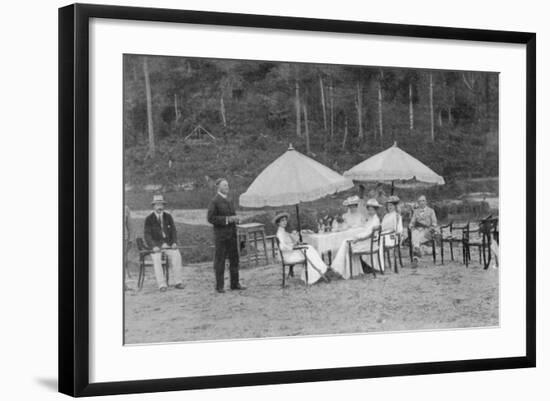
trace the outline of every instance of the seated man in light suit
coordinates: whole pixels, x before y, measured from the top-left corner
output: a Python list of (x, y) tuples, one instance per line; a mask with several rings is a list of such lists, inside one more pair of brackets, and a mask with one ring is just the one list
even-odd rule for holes
[(432, 208), (428, 207), (426, 197), (423, 195), (418, 198), (419, 207), (414, 210), (409, 226), (411, 230), (411, 245), (413, 249), (414, 259), (414, 266), (418, 261), (418, 257), (422, 256), (421, 244), (432, 239), (433, 232), (437, 226), (437, 220), (435, 212)]
[(156, 280), (161, 292), (165, 292), (167, 288), (167, 283), (162, 270), (162, 254), (165, 254), (168, 259), (169, 267), (172, 271), (174, 280), (176, 284), (174, 288), (181, 289), (185, 288), (182, 281), (182, 266), (181, 255), (177, 247), (177, 233), (174, 221), (171, 215), (164, 211), (164, 207), (166, 203), (162, 195), (154, 195), (152, 203), (154, 211), (145, 219), (144, 232), (144, 238), (147, 246), (153, 250), (150, 256), (152, 258)]

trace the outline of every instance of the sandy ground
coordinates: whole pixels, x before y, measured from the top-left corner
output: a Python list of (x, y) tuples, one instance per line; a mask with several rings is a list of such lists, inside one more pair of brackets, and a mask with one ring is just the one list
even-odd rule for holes
[[(371, 275), (349, 280), (337, 280), (306, 287), (297, 279), (291, 279), (287, 288), (281, 289), (281, 268), (279, 264), (241, 269), (241, 279), (249, 288), (245, 291), (227, 291), (224, 295), (214, 292), (214, 276), (211, 263), (186, 266), (184, 276), (186, 287), (183, 291), (171, 288), (165, 293), (158, 292), (152, 272), (148, 272), (143, 289), (125, 291), (125, 340), (126, 344), (165, 342), (328, 334), (387, 331), (497, 326), (499, 322), (498, 269), (483, 270), (480, 266), (469, 267), (456, 263), (435, 266), (427, 260), (419, 263), (419, 269), (410, 269), (408, 260), (399, 274), (388, 272), (375, 278)], [(136, 276), (134, 272), (128, 284), (134, 288)]]

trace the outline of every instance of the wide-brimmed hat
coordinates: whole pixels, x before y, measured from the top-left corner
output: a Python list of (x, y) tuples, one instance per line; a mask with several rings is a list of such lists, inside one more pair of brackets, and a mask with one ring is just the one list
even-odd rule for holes
[(158, 203), (162, 203), (164, 204), (168, 203), (164, 200), (164, 198), (162, 194), (158, 194), (153, 196), (153, 199), (151, 203), (153, 205)]
[(367, 207), (372, 207), (377, 208), (381, 207), (381, 206), (376, 199), (372, 198), (367, 201), (365, 205)]
[(391, 196), (387, 198), (386, 203), (391, 203), (396, 204), (400, 202), (400, 198), (399, 197), (395, 195), (391, 195)]
[(272, 223), (276, 225), (277, 225), (279, 220), (284, 217), (286, 217), (288, 220), (289, 214), (290, 213), (284, 212), (278, 212), (272, 220)]
[(343, 203), (344, 206), (347, 206), (358, 205), (360, 201), (360, 198), (357, 196), (350, 196), (352, 197), (348, 197)]

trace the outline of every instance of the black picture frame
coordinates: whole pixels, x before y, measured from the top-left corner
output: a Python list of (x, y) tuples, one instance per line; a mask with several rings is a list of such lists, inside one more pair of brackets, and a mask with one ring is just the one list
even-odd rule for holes
[[(75, 4), (59, 8), (59, 391), (72, 396), (84, 396), (181, 390), (335, 380), (534, 367), (536, 362), (536, 199), (536, 158), (536, 33), (454, 28), (257, 15), (98, 5)], [(523, 44), (526, 48), (526, 149), (527, 153), (526, 234), (526, 354), (520, 357), (466, 360), (374, 366), (238, 374), (114, 382), (90, 383), (89, 378), (89, 193), (89, 105), (88, 101), (89, 23), (91, 18), (169, 22), (213, 25), (362, 34)]]

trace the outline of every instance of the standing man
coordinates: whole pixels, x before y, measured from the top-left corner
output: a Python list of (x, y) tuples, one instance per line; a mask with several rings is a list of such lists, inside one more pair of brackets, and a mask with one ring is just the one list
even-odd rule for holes
[(436, 215), (433, 209), (427, 206), (427, 198), (423, 195), (418, 198), (419, 207), (414, 210), (409, 226), (411, 230), (411, 242), (415, 257), (413, 261), (413, 267), (415, 267), (419, 256), (422, 256), (421, 244), (432, 239), (433, 233), (437, 225), (437, 220)]
[(171, 215), (163, 210), (166, 203), (162, 195), (155, 195), (152, 202), (153, 212), (145, 218), (144, 233), (144, 238), (147, 246), (153, 250), (151, 256), (153, 263), (156, 280), (161, 292), (167, 291), (167, 284), (162, 267), (162, 254), (165, 254), (168, 259), (170, 269), (172, 270), (177, 289), (183, 289), (182, 273), (183, 269), (182, 266), (181, 255), (177, 247), (177, 233), (174, 221)]
[(228, 198), (229, 190), (229, 186), (228, 181), (224, 178), (219, 178), (216, 182), (217, 193), (208, 206), (207, 221), (213, 225), (214, 233), (215, 250), (214, 265), (216, 284), (216, 291), (219, 293), (224, 293), (224, 281), (225, 261), (228, 257), (230, 265), (230, 290), (242, 290), (247, 289), (239, 283), (239, 260), (237, 238), (237, 230), (236, 225), (239, 221), (232, 203)]

